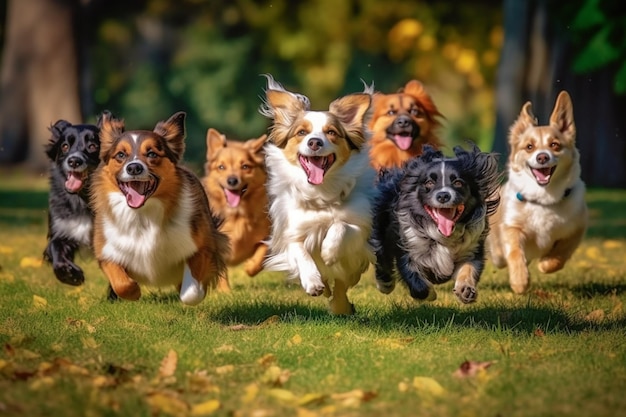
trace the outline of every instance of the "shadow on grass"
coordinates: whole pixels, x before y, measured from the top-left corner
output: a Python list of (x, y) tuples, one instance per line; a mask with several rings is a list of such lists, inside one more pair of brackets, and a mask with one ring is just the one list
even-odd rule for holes
[(0, 189), (0, 224), (12, 227), (17, 227), (36, 224), (36, 225), (45, 224), (47, 221), (48, 195), (48, 191), (38, 191), (4, 190)]

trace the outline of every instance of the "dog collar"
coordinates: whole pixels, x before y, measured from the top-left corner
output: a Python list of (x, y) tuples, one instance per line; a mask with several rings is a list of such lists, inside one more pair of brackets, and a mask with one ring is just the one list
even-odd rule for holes
[[(538, 204), (536, 201), (528, 200), (520, 193), (522, 192), (517, 192), (516, 194), (516, 198), (521, 202), (528, 202)], [(568, 197), (571, 193), (573, 189), (573, 187), (565, 190), (563, 197), (564, 198)]]

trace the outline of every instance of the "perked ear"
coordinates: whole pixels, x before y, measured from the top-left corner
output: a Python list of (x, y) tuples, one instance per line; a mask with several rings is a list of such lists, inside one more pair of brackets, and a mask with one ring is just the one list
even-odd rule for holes
[(370, 94), (360, 93), (355, 93), (337, 99), (332, 102), (329, 107), (329, 112), (338, 117), (347, 131), (351, 142), (359, 148), (361, 148), (367, 139), (365, 135), (367, 130), (366, 126), (371, 116), (371, 111), (370, 113), (372, 98)]
[(185, 121), (186, 113), (181, 111), (174, 114), (167, 120), (158, 122), (154, 128), (153, 132), (165, 139), (170, 149), (173, 153), (177, 163), (182, 157), (185, 149), (185, 145), (184, 141), (185, 137)]
[(249, 148), (251, 152), (251, 153), (256, 154), (262, 153), (264, 144), (267, 140), (267, 135), (265, 134), (255, 139), (250, 139), (245, 142), (245, 146)]
[(538, 122), (536, 118), (532, 112), (532, 105), (530, 101), (527, 101), (523, 106), (519, 116), (510, 128), (509, 142), (512, 143), (530, 126), (537, 126)]
[(227, 146), (226, 141), (226, 137), (214, 128), (209, 128), (207, 131), (206, 140), (207, 148), (207, 152), (206, 156), (207, 160), (211, 160), (213, 156), (217, 153), (217, 151)]
[(100, 130), (100, 157), (103, 161), (108, 162), (108, 154), (115, 141), (124, 132), (125, 126), (123, 119), (118, 119), (109, 111), (104, 111), (98, 119), (97, 124)]
[(571, 99), (569, 95), (566, 91), (561, 91), (558, 96), (556, 101), (555, 106), (550, 118), (550, 125), (572, 140), (575, 138), (576, 130), (573, 114), (573, 107)]
[(304, 95), (288, 91), (269, 74), (264, 75), (267, 79), (267, 88), (265, 91), (265, 98), (259, 110), (261, 114), (274, 120), (274, 125), (285, 126), (290, 126), (296, 118), (301, 112), (310, 110), (310, 100)]
[(71, 123), (65, 120), (59, 120), (48, 129), (52, 132), (53, 139), (55, 142), (62, 137), (62, 133), (67, 127), (71, 126)]

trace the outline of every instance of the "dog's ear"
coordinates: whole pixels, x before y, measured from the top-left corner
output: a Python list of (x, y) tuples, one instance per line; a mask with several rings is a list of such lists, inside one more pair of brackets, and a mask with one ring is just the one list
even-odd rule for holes
[(537, 119), (532, 112), (532, 105), (530, 101), (527, 101), (523, 106), (521, 111), (518, 117), (515, 122), (511, 126), (509, 132), (509, 141), (511, 144), (529, 127), (538, 125)]
[(576, 130), (573, 114), (573, 107), (571, 99), (569, 95), (566, 91), (561, 91), (558, 96), (556, 101), (555, 106), (550, 118), (550, 125), (559, 131), (571, 140), (575, 140)]
[(97, 125), (100, 130), (100, 159), (106, 163), (109, 159), (109, 153), (113, 145), (119, 136), (124, 132), (125, 126), (123, 119), (118, 119), (110, 111), (105, 111), (98, 117)]
[(178, 162), (182, 158), (185, 148), (185, 123), (186, 113), (181, 111), (174, 114), (169, 118), (167, 120), (158, 122), (154, 128), (153, 132), (165, 139), (169, 148), (173, 152), (174, 162)]
[(438, 124), (437, 117), (444, 117), (439, 111), (432, 98), (428, 93), (426, 89), (422, 83), (416, 80), (410, 80), (403, 89), (404, 94), (410, 95), (416, 98), (424, 109), (427, 117), (432, 123)]
[(422, 154), (419, 158), (424, 162), (429, 163), (434, 159), (441, 158), (443, 158), (443, 153), (430, 145), (423, 145), (422, 150)]
[(253, 154), (262, 154), (264, 149), (264, 146), (267, 140), (267, 135), (265, 134), (255, 139), (250, 139), (245, 142), (245, 146), (248, 147)]
[(227, 146), (226, 137), (214, 128), (209, 128), (207, 131), (206, 140), (207, 150), (206, 159), (210, 160), (214, 157), (218, 150), (222, 149)]
[(57, 152), (57, 148), (56, 146), (60, 139), (62, 138), (64, 130), (72, 124), (67, 121), (63, 120), (59, 120), (48, 128), (51, 133), (51, 137), (48, 143), (44, 149), (47, 156), (52, 160), (56, 159)]
[(362, 93), (355, 93), (337, 99), (330, 103), (329, 112), (337, 116), (346, 130), (348, 135), (348, 140), (359, 149), (363, 146), (367, 139), (366, 135), (368, 131), (366, 127), (369, 122), (371, 115), (371, 108), (372, 98), (370, 94)]

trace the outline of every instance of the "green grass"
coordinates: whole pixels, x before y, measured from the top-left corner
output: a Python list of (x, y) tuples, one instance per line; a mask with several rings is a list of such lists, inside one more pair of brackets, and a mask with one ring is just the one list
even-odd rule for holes
[[(233, 291), (229, 294), (211, 294), (197, 307), (185, 307), (170, 290), (150, 291), (138, 302), (107, 302), (105, 278), (91, 258), (78, 259), (87, 276), (87, 284), (74, 289), (56, 281), (48, 264), (38, 265), (46, 240), (46, 181), (23, 181), (10, 178), (0, 183), (0, 364), (0, 415), (49, 416), (189, 416), (207, 414), (218, 416), (611, 416), (626, 408), (626, 314), (623, 307), (626, 300), (626, 190), (590, 190), (587, 196), (592, 219), (586, 240), (563, 271), (542, 277), (532, 265), (533, 287), (527, 296), (513, 296), (508, 287), (506, 271), (487, 267), (480, 284), (478, 303), (462, 307), (451, 293), (451, 283), (438, 288), (439, 300), (428, 304), (415, 303), (401, 286), (389, 297), (376, 292), (371, 270), (349, 294), (358, 311), (354, 317), (333, 317), (327, 313), (327, 299), (310, 297), (295, 283), (286, 283), (280, 274), (264, 273), (250, 280), (238, 267), (230, 270)], [(465, 360), (493, 362), (474, 377), (460, 379), (453, 374)]]

